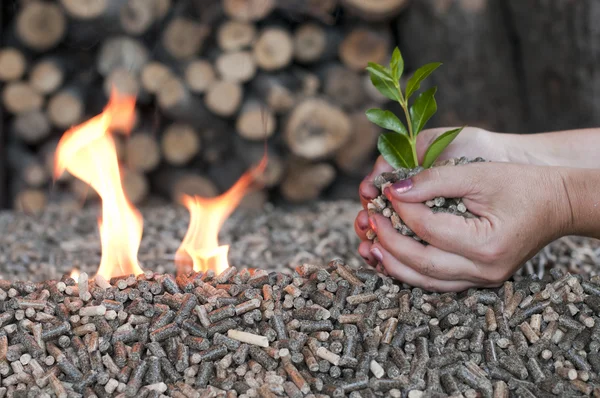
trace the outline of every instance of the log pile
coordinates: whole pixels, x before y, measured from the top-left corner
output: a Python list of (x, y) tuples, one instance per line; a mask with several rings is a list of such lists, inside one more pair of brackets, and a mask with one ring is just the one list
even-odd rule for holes
[(365, 119), (364, 110), (388, 101), (373, 90), (364, 69), (369, 61), (384, 63), (394, 44), (390, 20), (401, 12), (408, 0), (387, 0), (368, 4), (362, 1), (218, 0), (187, 2), (172, 0), (110, 0), (96, 1), (62, 0), (53, 1), (18, 1), (5, 27), (0, 52), (0, 100), (5, 111), (11, 201), (13, 207), (37, 213), (56, 198), (89, 199), (94, 191), (67, 175), (55, 183), (52, 179), (54, 149), (63, 132), (101, 112), (112, 88), (137, 96), (135, 129), (128, 135), (115, 133), (125, 189), (131, 201), (137, 204), (156, 194), (176, 199), (180, 193), (215, 195), (227, 189), (244, 172), (262, 157), (267, 139), (269, 163), (260, 197), (297, 202), (323, 197), (328, 191), (349, 192), (353, 189), (336, 189), (335, 184), (358, 184), (374, 157), (378, 131)]

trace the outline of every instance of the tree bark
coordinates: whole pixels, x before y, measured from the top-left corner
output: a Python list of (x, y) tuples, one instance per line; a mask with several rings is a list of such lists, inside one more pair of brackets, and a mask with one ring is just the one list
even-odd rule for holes
[(596, 45), (600, 40), (600, 32), (597, 27), (600, 13), (600, 4), (595, 1), (526, 1), (508, 0), (510, 14), (518, 37), (519, 53), (524, 71), (524, 83), (522, 92), (526, 100), (529, 120), (529, 128), (527, 132), (537, 132), (590, 127), (596, 127), (600, 122), (600, 101), (598, 94), (600, 87), (600, 75), (597, 71), (600, 48)]
[[(429, 62), (443, 62), (442, 66), (422, 85), (423, 89), (433, 85), (439, 86), (436, 98), (438, 105), (438, 112), (427, 127), (442, 126), (453, 126), (467, 124), (502, 131), (517, 131), (523, 128), (523, 103), (519, 95), (518, 81), (507, 24), (503, 18), (500, 1), (449, 1), (423, 0), (413, 3), (400, 18), (398, 24), (401, 50), (406, 61), (406, 70), (413, 70)], [(414, 34), (420, 31), (424, 34)]]

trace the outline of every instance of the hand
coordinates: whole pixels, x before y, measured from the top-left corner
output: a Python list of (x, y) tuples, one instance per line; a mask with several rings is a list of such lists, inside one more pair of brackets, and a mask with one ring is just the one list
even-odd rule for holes
[[(454, 157), (466, 156), (472, 158), (480, 156), (487, 160), (500, 161), (508, 161), (508, 145), (509, 135), (496, 133), (474, 127), (466, 127), (446, 149), (438, 159), (442, 160)], [(360, 183), (359, 194), (364, 210), (359, 213), (355, 221), (355, 230), (360, 239), (366, 243), (359, 247), (359, 252), (370, 265), (377, 265), (376, 261), (370, 254), (370, 246), (365, 234), (369, 228), (368, 217), (366, 210), (368, 202), (376, 197), (379, 193), (378, 189), (373, 185), (374, 178), (383, 172), (392, 171), (392, 167), (380, 155), (371, 173)], [(429, 145), (435, 138), (451, 128), (424, 129), (417, 137), (417, 154), (420, 162), (421, 161)]]
[[(437, 167), (429, 169), (408, 180), (397, 183), (385, 190), (386, 195), (399, 215), (414, 232), (430, 244), (426, 246), (397, 232), (388, 219), (376, 213), (369, 220), (380, 241), (369, 246), (370, 259), (381, 263), (389, 275), (413, 286), (418, 286), (430, 291), (458, 291), (473, 287), (494, 287), (500, 285), (545, 245), (563, 235), (570, 227), (572, 210), (560, 168), (500, 163), (478, 163), (466, 165)], [(449, 198), (461, 197), (469, 210), (478, 217), (469, 219), (445, 213), (433, 213), (423, 202), (441, 196)]]

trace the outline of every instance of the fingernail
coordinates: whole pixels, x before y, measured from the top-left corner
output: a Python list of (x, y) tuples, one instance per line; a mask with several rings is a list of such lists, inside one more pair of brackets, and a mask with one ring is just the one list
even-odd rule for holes
[(411, 178), (410, 178), (398, 181), (391, 186), (395, 193), (400, 194), (401, 194), (408, 191), (413, 187), (413, 183)]
[(372, 230), (376, 233), (377, 233), (377, 225), (376, 221), (374, 217), (369, 217), (369, 224)]
[(378, 248), (372, 248), (370, 251), (373, 256), (380, 262), (382, 261), (383, 257), (382, 253), (381, 252)]

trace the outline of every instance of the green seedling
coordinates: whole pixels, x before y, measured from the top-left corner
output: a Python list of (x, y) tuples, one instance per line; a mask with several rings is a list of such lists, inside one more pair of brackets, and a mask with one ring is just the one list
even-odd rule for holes
[[(389, 67), (385, 67), (375, 63), (369, 63), (366, 69), (370, 74), (371, 82), (384, 96), (399, 103), (403, 110), (406, 121), (406, 125), (392, 112), (380, 109), (370, 109), (365, 113), (371, 122), (389, 131), (382, 134), (378, 140), (378, 150), (387, 162), (394, 168), (416, 168), (419, 164), (416, 149), (417, 136), (437, 110), (437, 104), (435, 98), (437, 87), (433, 87), (419, 94), (409, 107), (409, 100), (420, 88), (422, 82), (443, 64), (437, 62), (427, 64), (417, 69), (407, 82), (404, 93), (400, 83), (400, 79), (404, 71), (404, 61), (400, 52), (397, 47), (393, 52)], [(420, 165), (424, 168), (429, 168), (444, 150), (457, 136), (463, 129), (462, 127), (448, 131), (437, 137), (427, 149)]]

